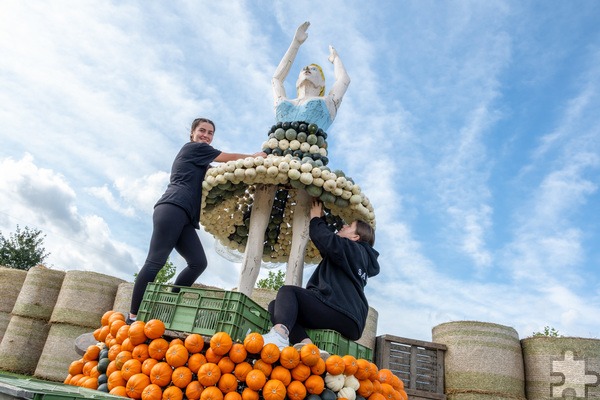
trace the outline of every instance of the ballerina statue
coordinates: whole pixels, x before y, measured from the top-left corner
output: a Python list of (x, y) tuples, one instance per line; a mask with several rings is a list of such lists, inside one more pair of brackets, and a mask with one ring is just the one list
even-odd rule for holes
[[(259, 273), (262, 261), (282, 262), (282, 256), (287, 256), (286, 284), (301, 286), (305, 255), (310, 253), (309, 261), (314, 263), (319, 255), (314, 246), (307, 250), (309, 239), (310, 208), (313, 197), (320, 197), (332, 218), (332, 225), (340, 229), (342, 219), (361, 219), (375, 226), (374, 213), (369, 201), (351, 179), (346, 179), (341, 171), (331, 172), (328, 166), (326, 132), (336, 117), (338, 109), (351, 81), (336, 50), (330, 45), (328, 60), (333, 64), (335, 81), (328, 94), (325, 94), (325, 78), (320, 65), (311, 64), (301, 69), (296, 84), (297, 98), (287, 98), (284, 84), (300, 47), (306, 41), (309, 22), (304, 22), (297, 29), (290, 45), (274, 73), (272, 83), (276, 123), (269, 132), (269, 140), (262, 146), (268, 157), (242, 160), (209, 171), (204, 185), (203, 212), (207, 220), (203, 225), (223, 243), (244, 253), (238, 290), (250, 296)], [(270, 242), (270, 250), (277, 246), (276, 256), (265, 259), (265, 250)], [(273, 210), (280, 210), (279, 215)]]

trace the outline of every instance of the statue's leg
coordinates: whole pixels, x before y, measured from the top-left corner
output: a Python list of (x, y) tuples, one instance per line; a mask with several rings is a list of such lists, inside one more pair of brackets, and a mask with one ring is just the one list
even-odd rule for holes
[(292, 232), (292, 240), (286, 273), (285, 285), (291, 285), (302, 286), (305, 250), (309, 240), (310, 209), (312, 202), (311, 196), (304, 190), (298, 190), (296, 196), (296, 205), (294, 209)]
[(254, 194), (249, 230), (248, 239), (242, 265), (242, 269), (238, 287), (239, 292), (251, 296), (252, 292), (260, 271), (261, 262), (263, 253), (264, 239), (265, 232), (268, 225), (277, 186), (273, 185), (258, 185)]

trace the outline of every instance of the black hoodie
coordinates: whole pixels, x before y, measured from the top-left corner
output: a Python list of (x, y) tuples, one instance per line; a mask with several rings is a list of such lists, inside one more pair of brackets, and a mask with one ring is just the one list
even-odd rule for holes
[(355, 321), (361, 333), (364, 329), (369, 307), (364, 291), (368, 277), (376, 276), (381, 271), (377, 259), (379, 254), (374, 248), (364, 241), (354, 241), (337, 235), (329, 229), (324, 219), (315, 217), (310, 220), (309, 234), (312, 241), (321, 254), (322, 258), (309, 280), (306, 288), (317, 292), (320, 299), (331, 307), (347, 315)]

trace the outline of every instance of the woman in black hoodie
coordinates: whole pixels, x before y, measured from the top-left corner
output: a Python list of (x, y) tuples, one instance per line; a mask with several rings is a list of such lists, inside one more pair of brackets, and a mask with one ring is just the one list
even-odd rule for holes
[(277, 293), (276, 299), (269, 304), (269, 310), (273, 327), (270, 332), (263, 336), (265, 343), (275, 343), (281, 348), (288, 346), (290, 342), (302, 345), (311, 342), (305, 329), (333, 329), (349, 339), (354, 340), (359, 339), (365, 326), (369, 307), (364, 291), (368, 278), (377, 275), (380, 269), (377, 259), (379, 254), (373, 247), (375, 236), (373, 228), (368, 224), (359, 220), (345, 226), (336, 234), (329, 229), (323, 217), (322, 203), (314, 198), (310, 214), (311, 218), (309, 232), (311, 239), (323, 258), (310, 278), (305, 288), (288, 285), (282, 286)]

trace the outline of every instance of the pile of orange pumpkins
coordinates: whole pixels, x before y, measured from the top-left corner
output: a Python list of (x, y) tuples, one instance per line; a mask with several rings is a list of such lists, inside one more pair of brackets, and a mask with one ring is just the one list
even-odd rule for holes
[(249, 333), (242, 342), (233, 340), (227, 332), (216, 332), (206, 343), (204, 337), (194, 333), (178, 338), (170, 338), (165, 335), (165, 324), (157, 319), (126, 324), (122, 312), (108, 311), (102, 316), (101, 327), (93, 332), (98, 343), (88, 347), (84, 355), (70, 364), (64, 383), (110, 393), (114, 395), (143, 400), (305, 400), (408, 400), (402, 381), (388, 369), (379, 369), (373, 362), (350, 355), (331, 355), (324, 360), (316, 344), (306, 344), (299, 350), (291, 346), (281, 349), (273, 344), (264, 344), (262, 335), (256, 332)]

